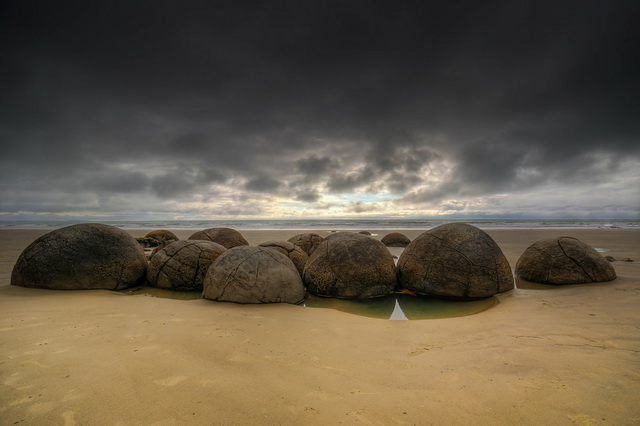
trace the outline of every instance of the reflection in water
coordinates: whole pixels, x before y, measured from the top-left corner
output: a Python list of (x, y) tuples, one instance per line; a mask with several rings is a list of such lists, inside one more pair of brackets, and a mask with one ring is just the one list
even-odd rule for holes
[[(314, 308), (328, 308), (357, 315), (373, 318), (395, 320), (415, 320), (460, 317), (475, 314), (488, 309), (498, 304), (498, 299), (494, 297), (478, 300), (465, 301), (396, 294), (381, 297), (366, 299), (342, 299), (316, 296), (308, 293), (303, 306)], [(121, 291), (129, 295), (137, 295), (184, 300), (201, 299), (201, 291), (183, 292), (167, 290), (152, 287), (137, 287)]]
[(515, 287), (518, 289), (541, 290), (547, 290), (556, 289), (562, 286), (559, 285), (551, 284), (546, 284), (527, 281), (516, 278), (515, 281)]
[(349, 313), (374, 318), (396, 320), (413, 320), (447, 318), (466, 316), (478, 313), (488, 309), (498, 304), (498, 299), (494, 297), (478, 300), (464, 301), (397, 294), (369, 299), (341, 299), (320, 297), (308, 294), (304, 306), (319, 308), (330, 308)]

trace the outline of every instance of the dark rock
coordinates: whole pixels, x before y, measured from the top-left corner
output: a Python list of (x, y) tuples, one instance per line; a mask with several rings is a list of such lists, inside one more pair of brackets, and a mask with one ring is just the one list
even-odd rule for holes
[(635, 261), (630, 258), (625, 258), (620, 261), (627, 262), (633, 262)]
[(154, 238), (150, 237), (136, 237), (135, 239), (143, 248), (147, 248), (151, 249), (157, 247), (159, 243), (159, 241)]
[(219, 244), (206, 240), (185, 240), (171, 242), (152, 256), (147, 273), (147, 281), (152, 286), (172, 290), (185, 291), (202, 290), (204, 278), (209, 267), (217, 257), (227, 250)]
[(299, 247), (287, 241), (268, 241), (262, 243), (257, 246), (262, 247), (270, 248), (276, 250), (285, 255), (292, 261), (299, 273), (301, 277), (308, 259), (308, 255)]
[(151, 231), (144, 236), (148, 238), (153, 238), (160, 242), (165, 241), (178, 241), (179, 239), (174, 233), (168, 230), (160, 229), (161, 230), (157, 230)]
[(359, 234), (365, 235), (367, 236), (371, 236), (372, 234), (368, 231), (366, 231), (362, 230), (364, 231), (359, 231)]
[(203, 288), (203, 298), (212, 300), (242, 303), (272, 303), (283, 302), (296, 304), (304, 301), (304, 287), (300, 276), (293, 263), (287, 256), (271, 248), (250, 246), (239, 246), (231, 249), (219, 256), (209, 269), (205, 277)]
[(612, 256), (605, 256), (605, 259), (610, 262), (613, 262), (617, 260)]
[(607, 281), (616, 279), (616, 272), (608, 261), (592, 247), (572, 237), (560, 237), (537, 241), (526, 249), (517, 262), (515, 272), (518, 278), (528, 281), (550, 284), (574, 284)]
[(188, 240), (209, 240), (217, 243), (228, 249), (239, 246), (248, 245), (248, 243), (241, 233), (233, 229), (227, 228), (209, 228), (202, 231), (197, 232), (190, 236)]
[(439, 226), (423, 233), (411, 242), (400, 256), (398, 263), (398, 282), (400, 287), (410, 290), (418, 294), (453, 298), (468, 299), (485, 298), (514, 288), (514, 280), (508, 261), (496, 243), (488, 234), (476, 227), (462, 223), (453, 223)]
[(381, 296), (392, 293), (396, 285), (395, 268), (392, 256), (383, 244), (377, 240), (357, 233), (340, 232), (327, 237), (316, 249), (309, 259), (305, 268), (303, 277), (309, 292), (318, 295), (345, 298), (367, 298)]
[(11, 284), (26, 287), (57, 289), (101, 289), (118, 290), (137, 284), (144, 280), (147, 264), (143, 249), (130, 234), (113, 226), (87, 223), (74, 225), (58, 229), (48, 233), (37, 239), (26, 248), (19, 257), (14, 267), (11, 278)]
[(412, 242), (408, 237), (401, 233), (396, 232), (392, 232), (384, 236), (381, 241), (385, 246), (390, 247), (406, 247)]
[(317, 234), (313, 233), (303, 233), (290, 238), (288, 241), (299, 247), (306, 252), (308, 256), (311, 256), (320, 243), (323, 241), (323, 237)]

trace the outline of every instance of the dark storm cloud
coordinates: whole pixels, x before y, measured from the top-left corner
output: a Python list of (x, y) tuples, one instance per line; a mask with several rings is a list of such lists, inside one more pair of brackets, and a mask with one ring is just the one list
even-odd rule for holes
[[(408, 202), (433, 202), (461, 195), (472, 196), (578, 180), (617, 171), (624, 159), (639, 158), (640, 39), (635, 21), (640, 9), (636, 1), (480, 2), (281, 1), (269, 2), (126, 2), (122, 1), (60, 2), (7, 1), (0, 6), (1, 80), (0, 127), (3, 154), (0, 164), (0, 198), (5, 199), (27, 188), (42, 187), (33, 191), (32, 208), (48, 189), (70, 193), (79, 189), (97, 194), (134, 193), (163, 199), (207, 192), (208, 185), (236, 181), (237, 191), (274, 192), (291, 187), (290, 198), (311, 203), (321, 199), (320, 186), (335, 194), (361, 190), (394, 192)], [(425, 189), (436, 163), (448, 160), (453, 172)], [(362, 205), (352, 204), (353, 212), (364, 210)]]

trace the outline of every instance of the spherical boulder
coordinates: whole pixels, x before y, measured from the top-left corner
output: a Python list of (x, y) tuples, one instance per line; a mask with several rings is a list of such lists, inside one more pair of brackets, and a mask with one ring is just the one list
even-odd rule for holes
[(398, 283), (400, 287), (422, 295), (464, 299), (472, 299), (485, 298), (514, 288), (514, 280), (509, 263), (499, 247), (491, 237), (479, 228), (463, 223), (452, 223), (442, 225), (425, 232), (412, 241), (400, 256), (398, 263)]
[(47, 233), (34, 241), (20, 255), (12, 271), (11, 284), (26, 287), (54, 289), (101, 289), (118, 290), (132, 286), (144, 280), (147, 264), (143, 249), (129, 233), (115, 227), (102, 224), (86, 223), (64, 227)]
[(279, 241), (267, 241), (259, 244), (258, 247), (264, 247), (273, 249), (287, 256), (291, 260), (301, 276), (302, 276), (304, 269), (308, 259), (308, 255), (299, 247), (287, 241)]
[(311, 256), (318, 246), (323, 240), (323, 237), (315, 233), (304, 233), (293, 236), (287, 240), (300, 248), (307, 253), (308, 256)]
[(309, 292), (317, 295), (342, 298), (366, 298), (382, 296), (392, 293), (396, 285), (395, 267), (393, 258), (385, 246), (379, 241), (361, 234), (344, 232), (333, 234), (322, 242), (310, 257), (305, 268), (303, 278)]
[(177, 241), (180, 239), (173, 232), (168, 230), (160, 229), (161, 230), (156, 230), (148, 232), (145, 236), (147, 238), (153, 238), (159, 241), (159, 242), (166, 241)]
[(610, 281), (616, 278), (616, 274), (612, 265), (599, 253), (592, 247), (573, 237), (560, 237), (540, 240), (536, 242), (527, 248), (520, 257), (516, 265), (515, 273), (518, 278), (528, 281), (550, 284), (573, 284)]
[(185, 291), (202, 290), (204, 278), (210, 265), (219, 255), (228, 250), (221, 245), (207, 240), (184, 240), (172, 242), (154, 254), (149, 263), (147, 274), (147, 281), (152, 286), (172, 290)]
[(412, 242), (409, 238), (403, 234), (398, 232), (393, 232), (384, 236), (381, 241), (385, 246), (390, 247), (406, 247)]
[(358, 233), (363, 235), (370, 236), (372, 235), (371, 232), (364, 230), (363, 231), (359, 231)]
[(283, 302), (295, 304), (301, 303), (304, 299), (304, 287), (300, 276), (293, 263), (287, 256), (271, 248), (250, 246), (240, 246), (231, 249), (220, 255), (210, 267), (205, 277), (203, 285), (203, 298), (218, 301), (223, 301), (241, 303), (274, 303)]
[(236, 230), (229, 228), (209, 228), (195, 233), (189, 237), (189, 240), (209, 240), (217, 243), (228, 249), (239, 246), (248, 245), (248, 243), (241, 233)]

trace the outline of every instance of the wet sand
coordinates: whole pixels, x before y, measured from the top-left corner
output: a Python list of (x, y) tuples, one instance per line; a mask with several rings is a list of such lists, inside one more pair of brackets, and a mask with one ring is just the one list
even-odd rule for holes
[[(175, 300), (105, 291), (58, 291), (27, 289), (8, 285), (13, 264), (24, 247), (47, 231), (0, 230), (0, 424), (48, 425), (321, 424), (486, 424), (623, 425), (640, 423), (640, 234), (639, 230), (607, 229), (599, 230), (489, 230), (513, 266), (527, 245), (547, 236), (572, 235), (618, 259), (629, 257), (636, 262), (613, 262), (619, 278), (613, 282), (568, 286), (545, 286), (519, 282), (516, 290), (497, 296), (499, 304), (481, 313), (457, 318), (399, 321), (369, 318), (335, 310), (286, 305), (248, 306), (199, 300)], [(251, 244), (294, 236), (297, 231), (241, 231)], [(369, 230), (379, 238), (392, 231)], [(412, 239), (422, 231), (402, 231)], [(194, 231), (176, 231), (183, 239)], [(137, 237), (147, 231), (130, 231)]]

